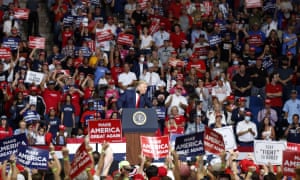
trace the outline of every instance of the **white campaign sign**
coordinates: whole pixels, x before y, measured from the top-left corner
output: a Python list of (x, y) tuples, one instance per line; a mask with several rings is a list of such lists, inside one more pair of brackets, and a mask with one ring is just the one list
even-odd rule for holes
[(255, 140), (254, 143), (254, 155), (255, 163), (259, 165), (264, 165), (262, 164), (268, 165), (266, 164), (270, 163), (273, 165), (280, 165), (282, 164), (283, 152), (287, 147), (286, 142), (284, 141), (271, 141), (259, 140)]
[(42, 81), (44, 77), (44, 74), (42, 73), (30, 71), (27, 71), (25, 82), (26, 83), (34, 83), (35, 85), (39, 85)]
[(226, 127), (219, 128), (215, 128), (214, 130), (222, 135), (223, 137), (224, 142), (225, 146), (225, 150), (232, 150), (237, 149), (237, 146), (235, 137), (232, 126), (224, 126)]

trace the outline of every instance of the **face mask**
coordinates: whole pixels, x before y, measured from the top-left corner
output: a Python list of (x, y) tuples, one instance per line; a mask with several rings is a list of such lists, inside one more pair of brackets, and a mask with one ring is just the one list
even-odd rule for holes
[(216, 67), (220, 67), (220, 64), (218, 63), (215, 64)]
[(244, 107), (241, 107), (240, 110), (241, 111), (243, 112), (245, 109)]
[(116, 67), (119, 67), (121, 65), (119, 64), (115, 64)]
[(143, 57), (141, 57), (140, 60), (142, 62), (144, 62), (145, 58)]
[(239, 63), (239, 61), (234, 60), (233, 63), (233, 65), (238, 65)]
[(246, 115), (245, 119), (247, 122), (251, 120), (251, 117), (247, 116)]
[(14, 16), (9, 16), (9, 19), (12, 20), (14, 19)]

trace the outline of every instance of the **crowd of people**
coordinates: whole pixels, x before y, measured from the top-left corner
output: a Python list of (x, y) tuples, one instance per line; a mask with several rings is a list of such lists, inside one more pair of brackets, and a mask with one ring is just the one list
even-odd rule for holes
[[(298, 38), (300, 27), (299, 1), (278, 0), (264, 0), (261, 5), (249, 6), (248, 1), (219, 0), (207, 1), (197, 0), (137, 1), (131, 0), (77, 1), (49, 0), (47, 6), (49, 20), (44, 20), (51, 29), (53, 46), (50, 53), (43, 49), (28, 48), (28, 36), (40, 36), (38, 12), (39, 2), (35, 0), (29, 0), (24, 8), (30, 9), (28, 22), (14, 17), (15, 8), (20, 8), (19, 1), (0, 2), (0, 10), (2, 34), (1, 39), (11, 38), (18, 42), (18, 47), (11, 49), (11, 58), (3, 58), (0, 63), (0, 140), (25, 132), (31, 145), (66, 145), (66, 138), (82, 138), (88, 134), (88, 120), (121, 119), (124, 108), (155, 108), (159, 117), (151, 119), (158, 122), (157, 136), (169, 135), (170, 133), (189, 134), (204, 131), (205, 127), (218, 128), (232, 125), (239, 146), (252, 146), (255, 139), (274, 140), (285, 139), (289, 142), (300, 143), (299, 121), (300, 103), (298, 96), (300, 89), (299, 47)], [(44, 74), (40, 83), (29, 83), (25, 80), (29, 72), (38, 72)], [(118, 38), (124, 34), (134, 38), (122, 43)], [(103, 39), (105, 32), (110, 34)]]

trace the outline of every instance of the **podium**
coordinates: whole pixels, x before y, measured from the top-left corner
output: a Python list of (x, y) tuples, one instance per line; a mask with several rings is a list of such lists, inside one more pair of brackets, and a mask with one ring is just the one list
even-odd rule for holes
[(123, 109), (122, 116), (122, 126), (124, 135), (126, 139), (126, 160), (130, 162), (132, 164), (136, 164), (140, 163), (139, 156), (141, 152), (140, 136), (154, 136), (155, 132), (158, 128), (157, 114), (156, 113), (155, 109), (149, 108), (148, 109), (144, 108), (125, 108), (127, 109)]

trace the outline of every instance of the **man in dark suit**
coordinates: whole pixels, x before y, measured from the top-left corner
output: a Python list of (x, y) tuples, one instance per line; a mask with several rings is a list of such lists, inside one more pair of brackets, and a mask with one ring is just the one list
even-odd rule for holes
[(136, 89), (130, 90), (126, 90), (120, 97), (117, 102), (117, 105), (118, 109), (127, 108), (143, 108), (148, 107), (148, 108), (152, 107), (152, 104), (145, 94), (147, 90), (147, 83), (144, 81), (139, 81), (138, 85), (137, 85)]

